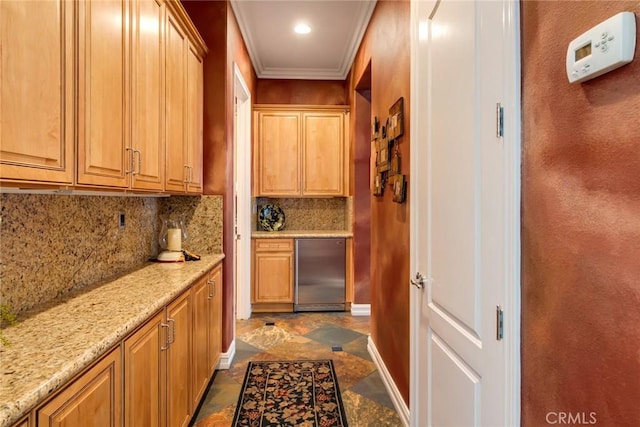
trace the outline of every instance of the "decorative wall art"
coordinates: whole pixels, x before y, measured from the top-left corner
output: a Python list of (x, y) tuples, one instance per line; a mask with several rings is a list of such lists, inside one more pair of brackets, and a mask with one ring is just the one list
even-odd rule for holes
[(384, 121), (384, 125), (380, 126), (380, 121), (376, 115), (373, 119), (372, 128), (372, 146), (375, 150), (375, 170), (371, 170), (375, 175), (373, 181), (373, 196), (380, 197), (384, 195), (384, 188), (388, 182), (392, 189), (393, 196), (392, 200), (397, 203), (403, 203), (406, 199), (406, 179), (405, 175), (401, 173), (401, 158), (398, 146), (400, 139), (404, 133), (404, 100), (401, 96), (392, 106), (389, 110), (389, 117)]
[(390, 117), (389, 119), (389, 125), (387, 131), (390, 140), (394, 140), (401, 137), (404, 133), (404, 127), (403, 123), (404, 113), (404, 101), (403, 97), (400, 97), (389, 110)]

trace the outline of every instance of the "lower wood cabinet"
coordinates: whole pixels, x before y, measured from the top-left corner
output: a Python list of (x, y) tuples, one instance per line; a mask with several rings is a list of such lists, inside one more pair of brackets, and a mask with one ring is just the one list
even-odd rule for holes
[(294, 260), (293, 239), (267, 239), (253, 239), (253, 255), (254, 259), (253, 270), (252, 310), (257, 312), (264, 311), (293, 311), (294, 293)]
[(164, 321), (165, 316), (164, 312), (160, 312), (124, 341), (124, 417), (126, 426), (149, 426), (153, 427), (165, 425), (165, 402), (164, 398), (165, 371), (164, 367), (166, 346), (168, 336), (165, 330), (169, 327)]
[(43, 406), (36, 411), (36, 427), (62, 426), (107, 427), (122, 426), (122, 382), (121, 349), (117, 347), (71, 383)]
[(191, 312), (192, 306), (191, 291), (187, 290), (177, 299), (167, 307), (166, 313), (170, 336), (167, 352), (167, 388), (166, 392), (167, 402), (167, 426), (172, 427), (188, 426), (192, 414), (191, 393), (191, 380), (192, 330)]
[(191, 359), (192, 327), (191, 314), (192, 304), (191, 291), (187, 290), (128, 338), (124, 341), (125, 387), (125, 426), (135, 427), (140, 426), (187, 426), (195, 409), (191, 403), (191, 382), (190, 378), (192, 366)]
[[(153, 316), (126, 338), (123, 342), (41, 406), (34, 410), (36, 427), (64, 426), (101, 427), (175, 427), (188, 426), (210, 379), (217, 366), (221, 354), (222, 302), (222, 265), (219, 264), (193, 284), (162, 310)], [(30, 427), (29, 420), (25, 419), (13, 427)]]
[(222, 299), (223, 272), (222, 267), (222, 263), (214, 268), (210, 275), (209, 284), (211, 291), (209, 310), (209, 319), (208, 326), (209, 334), (208, 338), (209, 342), (209, 379), (215, 371), (221, 358), (222, 348), (222, 310), (223, 306)]
[(15, 423), (15, 427), (28, 427), (30, 426), (28, 417), (25, 419), (21, 421), (16, 424)]
[(221, 264), (213, 269), (209, 275), (202, 278), (192, 287), (193, 309), (193, 360), (192, 364), (193, 382), (192, 404), (195, 409), (205, 392), (210, 379), (218, 364), (221, 353), (222, 301), (221, 296), (222, 274), (222, 268)]

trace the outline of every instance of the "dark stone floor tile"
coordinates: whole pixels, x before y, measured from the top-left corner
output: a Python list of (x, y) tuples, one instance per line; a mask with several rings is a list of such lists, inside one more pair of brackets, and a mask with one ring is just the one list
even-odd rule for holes
[(384, 383), (377, 370), (372, 373), (358, 382), (350, 388), (351, 391), (366, 397), (374, 402), (382, 404), (393, 410), (395, 409), (393, 403), (386, 390)]
[(333, 325), (325, 325), (304, 335), (306, 337), (322, 343), (324, 343), (330, 346), (337, 345), (344, 345), (358, 338), (363, 336), (363, 334), (352, 330)]
[(344, 351), (353, 354), (362, 358), (368, 361), (372, 361), (372, 359), (367, 348), (368, 342), (368, 336), (362, 336), (342, 346)]

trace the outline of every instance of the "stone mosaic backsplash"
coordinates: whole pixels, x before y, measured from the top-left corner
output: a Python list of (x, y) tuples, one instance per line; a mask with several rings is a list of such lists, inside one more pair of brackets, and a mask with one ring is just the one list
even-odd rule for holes
[[(188, 197), (174, 196), (167, 198), (103, 196), (0, 194), (0, 303), (8, 304), (13, 312), (20, 313), (62, 296), (71, 291), (109, 281), (141, 267), (158, 254), (159, 213), (174, 210), (184, 211), (187, 219), (187, 231), (192, 237), (193, 248), (186, 243), (186, 248), (200, 254), (220, 253), (222, 246), (222, 196)], [(125, 213), (125, 227), (119, 227), (119, 215)]]
[(349, 198), (267, 198), (261, 197), (254, 200), (258, 213), (253, 214), (252, 220), (256, 231), (261, 231), (258, 221), (258, 214), (262, 206), (269, 204), (276, 204), (281, 208), (285, 216), (285, 225), (284, 230), (350, 230)]
[[(160, 200), (159, 211), (159, 217), (181, 214), (185, 221), (186, 226), (187, 240), (183, 242), (183, 248), (200, 255), (222, 253), (222, 228), (223, 214), (222, 210), (223, 202), (222, 196), (204, 196), (200, 197), (186, 196), (174, 196)], [(157, 227), (161, 227), (160, 220)]]

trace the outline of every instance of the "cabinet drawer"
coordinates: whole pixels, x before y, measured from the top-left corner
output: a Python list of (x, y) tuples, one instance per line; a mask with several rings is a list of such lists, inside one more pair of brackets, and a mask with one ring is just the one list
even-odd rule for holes
[(281, 251), (293, 251), (293, 239), (255, 239), (255, 252), (268, 251), (272, 251), (276, 250)]

